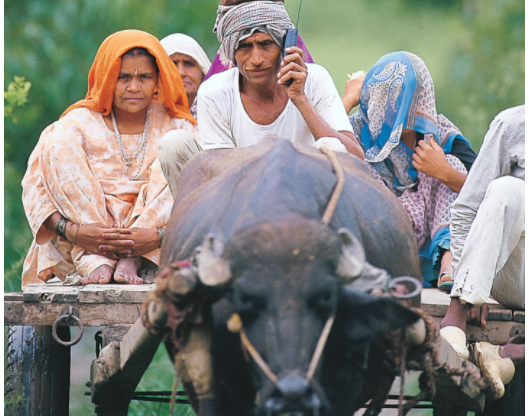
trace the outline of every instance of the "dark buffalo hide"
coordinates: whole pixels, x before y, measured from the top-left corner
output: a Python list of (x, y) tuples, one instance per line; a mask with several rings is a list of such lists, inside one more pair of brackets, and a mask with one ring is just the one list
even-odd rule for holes
[[(345, 187), (329, 225), (323, 225), (321, 218), (336, 183), (336, 176), (328, 158), (317, 150), (275, 138), (268, 138), (254, 147), (203, 152), (191, 160), (184, 168), (162, 251), (161, 268), (176, 260), (190, 259), (207, 236), (230, 276), (229, 284), (219, 288), (199, 288), (211, 298), (213, 385), (213, 395), (200, 401), (200, 415), (292, 415), (349, 416), (376, 392), (377, 384), (394, 376), (391, 369), (383, 365), (386, 352), (374, 338), (408, 326), (418, 319), (416, 314), (388, 297), (377, 297), (355, 290), (354, 284), (339, 284), (337, 277), (346, 251), (339, 229), (345, 226), (360, 247), (359, 259), (394, 276), (420, 276), (416, 241), (407, 216), (399, 202), (391, 193), (373, 179), (368, 166), (352, 155), (337, 154), (346, 175)], [(239, 335), (228, 331), (226, 323), (233, 313), (239, 313), (248, 338), (280, 381), (276, 384), (272, 383), (242, 349)], [(315, 376), (310, 382), (305, 376), (324, 325), (331, 314), (336, 317)]]

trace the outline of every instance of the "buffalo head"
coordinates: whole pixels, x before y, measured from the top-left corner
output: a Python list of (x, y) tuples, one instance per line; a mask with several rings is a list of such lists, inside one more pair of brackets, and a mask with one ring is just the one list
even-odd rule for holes
[[(364, 293), (387, 282), (388, 275), (365, 262), (365, 252), (360, 242), (350, 231), (341, 228), (337, 233), (318, 221), (296, 218), (291, 220), (266, 223), (239, 231), (224, 244), (220, 235), (209, 234), (196, 254), (200, 282), (220, 300), (213, 305), (214, 331), (212, 347), (214, 376), (228, 400), (246, 403), (247, 412), (242, 410), (237, 414), (278, 415), (317, 415), (352, 414), (358, 406), (372, 338), (376, 335), (408, 326), (418, 319), (418, 315), (387, 297), (377, 297)], [(234, 313), (240, 316), (245, 335), (276, 379), (265, 373), (248, 354), (248, 348), (242, 347), (239, 335), (228, 331), (227, 322)], [(322, 356), (317, 362), (313, 376), (307, 374), (324, 327), (334, 318), (334, 322)], [(341, 402), (337, 396), (344, 392), (347, 400)]]

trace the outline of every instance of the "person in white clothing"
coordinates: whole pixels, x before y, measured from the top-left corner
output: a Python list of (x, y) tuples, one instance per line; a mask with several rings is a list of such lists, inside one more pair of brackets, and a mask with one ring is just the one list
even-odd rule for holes
[[(467, 319), (472, 309), (484, 305), (490, 296), (505, 307), (525, 310), (525, 105), (503, 111), (494, 119), (486, 135), (479, 154), (451, 211), (451, 250), (453, 254), (452, 265), (455, 273), (450, 306), (441, 323), (441, 335), (450, 342), (458, 354), (465, 359), (469, 357), (465, 335)], [(509, 382), (514, 374), (514, 366), (523, 362), (525, 357), (524, 344), (509, 343), (501, 347), (482, 342), (475, 344), (474, 351), (476, 359), (490, 385), (489, 396), (495, 400), (504, 394), (504, 384)], [(477, 321), (482, 327), (486, 322), (485, 312)]]
[(351, 153), (363, 159), (363, 152), (354, 135), (340, 97), (329, 73), (320, 65), (303, 63), (303, 50), (295, 46), (286, 49), (287, 56), (283, 56), (283, 39), (288, 29), (294, 28), (282, 2), (254, 1), (233, 6), (220, 5), (215, 30), (221, 45), (221, 55), (224, 60), (233, 62), (237, 67), (215, 75), (203, 83), (198, 92), (197, 118), (199, 122), (200, 144), (193, 137), (177, 132), (167, 134), (162, 143), (160, 161), (173, 195), (183, 166), (189, 158), (202, 149), (222, 149), (249, 146), (272, 134), (290, 141), (313, 145), (319, 140), (335, 144), (340, 151)]
[[(244, 88), (240, 87), (239, 79), (241, 74), (237, 67), (216, 75), (204, 83), (199, 92), (198, 114), (204, 115), (199, 126), (202, 149), (212, 149), (242, 147), (254, 145), (264, 138), (272, 134), (290, 141), (314, 146), (318, 134), (314, 135), (305, 119), (303, 114), (292, 100), (286, 99), (281, 112), (274, 111), (275, 105), (271, 106), (270, 111), (261, 111), (265, 113), (259, 117), (252, 117), (257, 111), (249, 112), (251, 106), (245, 105)], [(316, 64), (306, 64), (306, 78), (304, 88), (304, 95), (319, 117), (333, 131), (325, 132), (330, 136), (334, 137), (343, 132), (351, 132), (352, 128), (341, 102), (340, 97), (330, 75), (325, 68)], [(279, 84), (278, 88), (287, 89)]]

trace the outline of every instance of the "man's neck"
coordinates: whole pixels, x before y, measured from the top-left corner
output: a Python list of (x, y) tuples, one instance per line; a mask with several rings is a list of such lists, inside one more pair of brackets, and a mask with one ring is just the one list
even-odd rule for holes
[(283, 86), (279, 85), (274, 81), (267, 85), (257, 86), (252, 84), (240, 74), (239, 77), (239, 87), (242, 103), (247, 113), (256, 124), (267, 125), (273, 123), (285, 108), (288, 102), (288, 97)]

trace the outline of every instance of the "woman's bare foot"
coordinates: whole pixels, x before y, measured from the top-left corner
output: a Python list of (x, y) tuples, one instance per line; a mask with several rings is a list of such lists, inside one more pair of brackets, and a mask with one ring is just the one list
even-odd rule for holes
[(143, 284), (143, 279), (139, 278), (137, 274), (137, 271), (141, 265), (141, 257), (135, 257), (133, 258), (120, 259), (117, 264), (115, 269), (114, 276), (114, 280), (118, 283), (139, 284)]
[(89, 275), (82, 278), (82, 285), (93, 284), (105, 284), (109, 283), (112, 277), (113, 269), (108, 265), (102, 265), (97, 268)]

